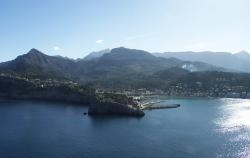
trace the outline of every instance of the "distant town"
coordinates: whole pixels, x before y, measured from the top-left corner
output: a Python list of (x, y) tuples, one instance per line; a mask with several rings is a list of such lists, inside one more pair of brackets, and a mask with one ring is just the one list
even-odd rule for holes
[[(242, 86), (228, 86), (227, 84), (223, 84), (215, 85), (208, 90), (194, 89), (187, 89), (188, 85), (180, 83), (178, 84), (170, 87), (166, 90), (158, 89), (149, 89), (145, 88), (133, 89), (108, 89), (96, 88), (95, 91), (96, 94), (108, 93), (119, 94), (125, 95), (129, 97), (134, 97), (135, 100), (139, 100), (145, 98), (145, 97), (164, 96), (188, 97), (206, 97), (239, 98), (244, 98), (250, 99), (250, 92), (245, 90), (247, 89), (246, 88)], [(32, 83), (37, 87), (43, 88), (50, 87), (67, 86), (76, 87), (82, 85), (76, 82), (66, 80), (46, 79), (38, 79), (30, 78), (14, 75), (2, 73), (0, 75), (1, 77), (5, 77), (22, 80)], [(226, 81), (226, 78), (218, 78), (215, 80), (222, 81)], [(199, 82), (196, 82), (197, 86), (201, 87), (203, 83)]]

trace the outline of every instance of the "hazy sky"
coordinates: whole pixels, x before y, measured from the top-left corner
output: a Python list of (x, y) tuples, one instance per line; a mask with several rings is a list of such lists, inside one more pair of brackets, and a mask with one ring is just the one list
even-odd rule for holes
[(26, 53), (30, 48), (36, 48), (48, 54), (53, 55), (57, 54), (75, 58), (84, 56), (89, 52), (106, 48), (112, 48), (122, 46), (147, 50), (152, 52), (173, 51), (185, 51), (189, 50), (198, 51), (208, 50), (217, 51), (227, 51), (236, 52), (242, 50), (250, 51), (250, 0), (0, 0), (0, 61), (4, 61), (15, 58), (18, 55)]

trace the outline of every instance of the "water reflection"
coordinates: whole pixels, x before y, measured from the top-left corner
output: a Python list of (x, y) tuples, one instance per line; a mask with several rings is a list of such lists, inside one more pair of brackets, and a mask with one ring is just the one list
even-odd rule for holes
[[(218, 128), (216, 130), (221, 133), (231, 137), (227, 137), (230, 139), (228, 144), (225, 144), (225, 149), (223, 150), (227, 150), (228, 155), (226, 156), (231, 157), (235, 157), (250, 158), (250, 100), (234, 99), (225, 99), (221, 101), (223, 105), (222, 105), (219, 110), (219, 115), (220, 115), (216, 121), (215, 119), (215, 122)], [(236, 153), (231, 151), (237, 151)], [(225, 155), (223, 156), (218, 156), (220, 157), (224, 157)]]

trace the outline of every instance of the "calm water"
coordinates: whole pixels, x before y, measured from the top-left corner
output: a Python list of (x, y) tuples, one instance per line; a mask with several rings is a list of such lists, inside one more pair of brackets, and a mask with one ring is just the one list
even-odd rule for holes
[(186, 157), (194, 158), (215, 157), (250, 157), (250, 100), (230, 99), (169, 99), (165, 102), (172, 103), (180, 103), (182, 106), (176, 109), (170, 109), (147, 111), (146, 116), (140, 119), (125, 117), (91, 117), (85, 116), (81, 113), (88, 111), (86, 107), (53, 103), (5, 101), (0, 101), (0, 158), (84, 158), (121, 158), (164, 158), (169, 157), (173, 158)]

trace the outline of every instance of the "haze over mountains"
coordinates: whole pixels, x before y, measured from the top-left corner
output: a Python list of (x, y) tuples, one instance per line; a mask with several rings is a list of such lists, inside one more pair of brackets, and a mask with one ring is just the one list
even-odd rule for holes
[[(249, 53), (245, 51), (241, 51), (237, 53), (234, 54), (229, 52), (215, 52), (209, 51), (197, 52), (188, 51), (184, 52), (174, 52), (156, 53), (152, 53), (153, 55), (157, 57), (170, 58), (174, 58), (186, 61), (198, 62), (202, 62), (205, 63), (219, 67), (223, 67), (224, 68), (228, 70), (226, 71), (241, 72), (250, 72), (248, 68), (249, 66), (250, 68), (250, 55)], [(102, 56), (107, 53), (110, 53), (110, 49), (106, 49), (98, 52), (94, 52), (87, 55), (84, 59), (85, 60), (89, 60), (96, 59)]]
[(180, 59), (180, 60), (197, 61), (203, 62), (217, 66), (222, 67), (229, 69), (236, 70), (242, 72), (250, 72), (250, 68), (249, 70), (250, 64), (250, 55), (248, 52), (244, 51), (234, 54), (226, 52), (214, 52), (206, 51), (204, 52), (172, 52), (158, 53), (154, 53), (155, 56), (160, 57), (168, 58), (172, 57)]

